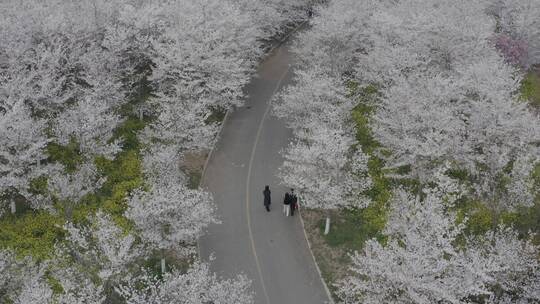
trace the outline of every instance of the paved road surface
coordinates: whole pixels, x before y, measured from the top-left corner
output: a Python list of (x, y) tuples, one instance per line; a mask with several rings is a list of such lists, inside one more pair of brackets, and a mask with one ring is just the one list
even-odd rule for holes
[[(282, 200), (285, 190), (276, 176), (277, 170), (282, 162), (279, 152), (287, 145), (291, 137), (291, 132), (285, 128), (283, 123), (271, 115), (269, 104), (271, 97), (282, 87), (290, 83), (292, 74), (289, 68), (292, 58), (286, 44), (274, 50), (259, 67), (258, 74), (246, 88), (248, 96), (244, 107), (236, 109), (225, 123), (223, 131), (215, 149), (213, 156), (209, 161), (205, 176), (204, 185), (214, 196), (222, 224), (211, 226), (206, 236), (200, 240), (200, 247), (203, 260), (208, 260), (209, 254), (214, 253), (216, 258), (211, 265), (212, 270), (224, 277), (232, 277), (239, 273), (245, 273), (252, 281), (256, 304), (313, 304), (326, 303), (328, 299), (307, 244), (298, 217), (285, 217), (282, 213)], [(269, 185), (272, 192), (271, 213), (264, 210), (262, 193), (264, 185)]]

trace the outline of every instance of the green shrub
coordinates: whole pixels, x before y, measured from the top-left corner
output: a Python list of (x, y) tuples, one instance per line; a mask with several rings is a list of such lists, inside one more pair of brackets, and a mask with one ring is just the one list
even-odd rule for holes
[(490, 230), (498, 224), (493, 222), (499, 220), (499, 218), (485, 203), (478, 201), (465, 200), (456, 206), (457, 223), (462, 223), (466, 218), (464, 234), (469, 235), (480, 235), (484, 234)]
[(529, 231), (533, 233), (533, 239), (536, 245), (540, 245), (540, 202), (538, 201), (531, 207), (521, 207), (516, 210), (517, 211), (504, 213), (501, 217), (503, 222), (507, 225), (513, 226), (520, 234), (520, 235), (524, 237), (529, 235)]
[(521, 96), (524, 100), (528, 100), (532, 105), (536, 106), (540, 106), (540, 76), (533, 72), (529, 72), (523, 80), (521, 87)]
[(32, 212), (28, 212), (22, 216), (16, 218), (10, 215), (4, 216), (0, 222), (0, 246), (3, 248), (11, 248), (20, 257), (27, 256), (31, 256), (37, 260), (44, 260), (52, 257), (54, 253), (54, 247), (55, 243), (64, 238), (64, 231), (62, 228), (64, 221), (61, 217), (53, 215), (45, 211), (36, 211)]
[(363, 103), (360, 103), (353, 109), (352, 116), (356, 126), (356, 138), (361, 146), (363, 151), (368, 154), (373, 152), (376, 149), (380, 147), (380, 144), (376, 141), (372, 135), (372, 132), (369, 126), (369, 117), (374, 109), (373, 107)]
[(131, 224), (123, 215), (127, 207), (126, 199), (130, 192), (142, 186), (143, 184), (143, 177), (141, 167), (141, 160), (137, 150), (129, 150), (119, 154), (116, 159), (112, 161), (101, 157), (96, 158), (96, 165), (100, 171), (108, 179), (96, 195), (88, 198), (91, 201), (100, 206), (104, 211), (112, 216), (114, 222), (122, 228), (126, 230), (131, 229)]
[(30, 182), (30, 186), (29, 191), (33, 194), (39, 194), (44, 195), (48, 193), (48, 177), (43, 175), (33, 179)]
[(102, 193), (108, 195), (112, 195), (113, 188), (118, 184), (129, 181), (134, 181), (141, 185), (142, 181), (141, 161), (137, 150), (130, 150), (119, 154), (115, 160), (109, 160), (103, 157), (96, 158), (95, 162), (98, 169), (107, 179), (101, 190)]
[(67, 173), (75, 172), (79, 164), (81, 164), (83, 160), (79, 150), (79, 144), (73, 139), (66, 145), (61, 145), (57, 143), (53, 142), (49, 143), (46, 148), (46, 152), (49, 158), (49, 161), (57, 162), (65, 166)]
[(214, 108), (216, 107), (209, 109), (211, 110), (211, 114), (206, 118), (205, 123), (208, 125), (212, 124), (221, 123), (224, 119), (227, 111), (225, 110), (227, 109), (219, 108)]
[(137, 133), (145, 127), (145, 122), (135, 117), (130, 116), (116, 129), (114, 133), (113, 140), (117, 139), (121, 139), (122, 141), (123, 150), (126, 151), (138, 150), (140, 147), (140, 143), (137, 137)]
[(468, 171), (464, 169), (453, 168), (446, 171), (445, 174), (451, 178), (458, 180), (462, 182), (466, 182), (471, 180), (471, 177)]
[(188, 188), (193, 189), (198, 189), (201, 181), (202, 176), (202, 172), (200, 171), (187, 171), (189, 179), (188, 182)]
[(53, 292), (54, 295), (59, 295), (64, 293), (64, 290), (62, 285), (60, 281), (49, 273), (48, 271), (46, 274), (45, 272), (45, 278), (47, 283), (51, 288)]

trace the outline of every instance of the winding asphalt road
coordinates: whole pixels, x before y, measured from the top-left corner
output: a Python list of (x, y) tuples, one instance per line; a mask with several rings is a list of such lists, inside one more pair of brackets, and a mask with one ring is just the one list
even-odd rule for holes
[[(255, 304), (312, 304), (327, 303), (329, 300), (309, 249), (298, 217), (285, 217), (282, 212), (282, 200), (286, 188), (280, 185), (276, 173), (283, 160), (279, 152), (287, 145), (291, 138), (291, 131), (285, 128), (284, 123), (271, 115), (270, 99), (277, 91), (291, 82), (292, 73), (290, 67), (293, 59), (288, 50), (288, 45), (284, 44), (273, 51), (259, 67), (257, 75), (245, 89), (248, 97), (244, 107), (237, 109), (229, 115), (206, 169), (203, 186), (213, 193), (218, 208), (217, 212), (222, 223), (210, 227), (206, 236), (200, 239), (199, 243), (202, 259), (208, 261), (212, 253), (216, 258), (211, 264), (212, 270), (226, 278), (233, 277), (240, 273), (247, 275), (252, 281), (252, 288), (255, 294)], [(262, 192), (265, 185), (269, 185), (272, 192), (271, 213), (264, 210)]]

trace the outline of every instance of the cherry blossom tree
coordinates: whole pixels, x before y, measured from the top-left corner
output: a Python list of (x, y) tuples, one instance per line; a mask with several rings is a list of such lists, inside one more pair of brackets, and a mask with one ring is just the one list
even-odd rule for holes
[(263, 38), (268, 39), (287, 31), (287, 30), (301, 22), (305, 21), (308, 17), (307, 10), (314, 5), (317, 1), (307, 0), (294, 0), (292, 1), (276, 0), (265, 1), (263, 6), (258, 1), (240, 0), (238, 3), (241, 10), (248, 13), (253, 19), (257, 21), (257, 25), (262, 31), (264, 35)]
[(53, 292), (43, 276), (48, 267), (47, 263), (38, 264), (29, 257), (18, 259), (12, 252), (2, 250), (0, 253), (0, 299), (2, 302), (24, 304), (50, 303), (52, 298)]
[(173, 96), (160, 99), (156, 106), (159, 107), (159, 113), (156, 120), (149, 125), (141, 134), (141, 139), (147, 143), (157, 139), (164, 144), (173, 144), (185, 150), (197, 150), (209, 148), (217, 131), (217, 124), (207, 124), (205, 121), (210, 114), (208, 105), (195, 103), (185, 96)]
[(110, 159), (121, 150), (120, 141), (116, 140), (109, 144), (113, 130), (118, 126), (121, 121), (120, 117), (112, 113), (109, 105), (97, 96), (92, 97), (88, 96), (82, 101), (77, 102), (74, 106), (61, 113), (56, 120), (53, 129), (59, 143), (66, 146), (73, 138), (79, 143), (80, 152), (84, 155), (102, 155)]
[[(426, 181), (432, 176), (433, 170), (441, 161), (451, 161), (468, 170), (477, 180), (476, 189), (477, 195), (494, 203), (498, 201), (506, 203), (519, 202), (509, 196), (517, 191), (500, 191), (499, 179), (507, 167), (514, 162), (518, 165), (512, 174), (513, 187), (520, 187), (530, 193), (530, 176), (538, 151), (535, 143), (538, 139), (540, 128), (539, 120), (522, 104), (513, 101), (515, 97), (503, 90), (498, 94), (496, 89), (484, 85), (484, 80), (480, 74), (468, 70), (465, 79), (436, 76), (423, 76), (419, 78), (395, 79), (394, 85), (382, 91), (384, 97), (374, 117), (373, 130), (379, 141), (393, 152), (387, 159), (391, 166), (411, 165), (415, 175)], [(524, 205), (532, 205), (532, 198), (518, 203)], [(510, 89), (515, 87), (512, 81), (506, 86)], [(472, 94), (481, 98), (471, 98)], [(510, 99), (502, 99), (506, 95)]]
[(489, 232), (479, 242), (472, 246), (481, 246), (484, 255), (490, 259), (490, 268), (488, 274), (491, 279), (490, 284), (492, 293), (489, 299), (488, 303), (532, 303), (540, 301), (540, 264), (538, 260), (539, 248), (528, 241), (520, 240), (516, 231), (501, 226), (494, 231)]
[[(381, 45), (381, 48), (368, 48), (366, 55), (360, 57), (358, 71), (359, 82), (364, 84), (375, 83), (379, 84), (381, 96), (375, 105), (377, 109), (373, 119), (372, 129), (377, 140), (393, 153), (384, 155), (390, 167), (411, 166), (413, 174), (422, 180), (429, 180), (438, 164), (450, 161), (467, 170), (476, 178), (475, 195), (486, 200), (499, 210), (515, 207), (514, 203), (530, 206), (533, 200), (511, 199), (512, 190), (498, 191), (501, 177), (513, 162), (522, 163), (527, 159), (529, 169), (535, 163), (539, 152), (536, 146), (540, 127), (538, 117), (526, 109), (526, 105), (519, 103), (515, 94), (518, 90), (520, 77), (516, 70), (502, 60), (490, 43), (490, 38), (495, 30), (494, 23), (485, 12), (486, 2), (465, 3), (461, 2), (441, 3), (432, 0), (421, 4), (404, 1), (390, 8), (385, 6), (373, 15), (373, 25), (366, 30), (372, 46)], [(521, 170), (523, 177), (513, 176), (513, 180), (531, 184), (527, 180), (531, 173)], [(467, 14), (462, 13), (462, 7), (467, 7)], [(514, 185), (523, 189), (528, 187)]]
[(44, 274), (44, 269), (40, 267), (37, 273), (28, 274), (24, 279), (20, 291), (16, 295), (13, 300), (15, 304), (33, 304), (50, 303), (52, 299), (53, 292), (50, 286), (48, 285), (43, 276)]
[(0, 300), (7, 301), (7, 300), (17, 285), (20, 284), (19, 279), (14, 270), (17, 264), (17, 259), (16, 261), (15, 256), (12, 251), (6, 250), (0, 250)]
[(6, 5), (6, 14), (10, 23), (6, 28), (5, 41), (1, 44), (6, 47), (7, 67), (6, 87), (10, 100), (23, 100), (32, 105), (33, 110), (42, 115), (60, 112), (71, 101), (80, 99), (89, 91), (101, 90), (112, 96), (118, 96), (118, 80), (115, 71), (115, 58), (103, 45), (103, 34), (95, 24), (87, 10), (76, 2), (68, 3), (61, 1), (49, 1), (48, 3), (8, 1)]
[(143, 159), (143, 171), (147, 180), (153, 185), (186, 184), (187, 180), (187, 176), (179, 169), (181, 158), (178, 148), (173, 145), (163, 145), (155, 144), (144, 150)]
[(56, 196), (63, 207), (65, 213), (70, 220), (74, 208), (85, 195), (92, 193), (97, 189), (105, 182), (105, 178), (100, 177), (98, 171), (93, 163), (84, 163), (73, 173), (66, 173), (65, 170), (54, 170), (51, 174), (48, 184), (50, 191)]
[(511, 63), (524, 67), (526, 69), (532, 65), (540, 63), (540, 5), (538, 1), (530, 0), (515, 1), (503, 0), (493, 0), (492, 10), (498, 21), (500, 28), (500, 32), (496, 34), (495, 42), (496, 46)]
[[(152, 78), (158, 80), (160, 89), (166, 92), (172, 81), (179, 79), (197, 101), (204, 103), (209, 103), (225, 107), (231, 104), (238, 104), (242, 95), (242, 86), (248, 81), (253, 62), (259, 55), (257, 39), (262, 35), (251, 16), (242, 11), (238, 4), (226, 1), (205, 0), (196, 2), (176, 1), (171, 2), (170, 6), (165, 6), (163, 12), (166, 16), (161, 39), (154, 41), (152, 45), (155, 53), (153, 74)], [(196, 34), (199, 39), (192, 39)]]
[(362, 253), (356, 252), (352, 257), (352, 275), (339, 284), (339, 292), (344, 303), (464, 303), (472, 297), (486, 297), (497, 303), (497, 299), (510, 297), (514, 300), (536, 300), (538, 295), (534, 288), (538, 285), (538, 263), (536, 259), (539, 249), (526, 241), (520, 240), (515, 232), (505, 227), (474, 239), (468, 239), (466, 249), (460, 248), (457, 242), (465, 224), (456, 224), (456, 216), (444, 210), (444, 193), (428, 191), (426, 199), (415, 198), (402, 191), (397, 191), (392, 204), (392, 212), (385, 231), (389, 238), (387, 244), (383, 245), (373, 239), (366, 243)]
[(467, 258), (452, 246), (464, 226), (454, 226), (454, 219), (445, 215), (440, 201), (435, 195), (428, 196), (424, 201), (411, 197), (406, 192), (398, 192), (394, 198), (392, 214), (385, 232), (390, 235), (387, 245), (383, 246), (375, 240), (371, 240), (366, 243), (362, 254), (356, 252), (352, 258), (354, 275), (340, 284), (341, 296), (345, 303), (417, 303), (441, 302), (446, 303), (457, 303), (466, 296), (485, 293), (483, 285), (483, 273), (477, 273), (477, 267), (468, 267)]
[(302, 203), (312, 208), (334, 209), (338, 207), (366, 207), (370, 201), (362, 193), (371, 187), (371, 180), (367, 173), (367, 156), (360, 151), (349, 153), (350, 141), (344, 139), (345, 135), (324, 128), (314, 129), (308, 143), (296, 142), (287, 149), (284, 163), (280, 171), (280, 175), (284, 183), (296, 189), (302, 195)]
[(28, 108), (19, 103), (12, 108), (4, 112), (0, 118), (0, 193), (4, 193), (6, 200), (10, 200), (10, 208), (12, 213), (16, 212), (14, 198), (15, 194), (22, 195), (29, 200), (33, 199), (32, 195), (29, 191), (31, 180), (44, 173), (43, 169), (40, 165), (41, 160), (46, 158), (43, 151), (48, 141), (45, 135), (45, 123), (41, 120), (35, 120), (30, 117)]
[(100, 273), (100, 277), (107, 278), (114, 274), (122, 272), (130, 262), (131, 263), (143, 253), (142, 248), (136, 244), (136, 240), (134, 236), (130, 234), (127, 235), (114, 224), (109, 216), (102, 213), (98, 213), (95, 219), (97, 227), (94, 231), (93, 236), (97, 241), (97, 245), (99, 250), (103, 255), (102, 261), (105, 260), (106, 265)]
[[(24, 304), (50, 304), (54, 303), (65, 304), (72, 303), (81, 304), (85, 303), (92, 304), (99, 304), (104, 303), (105, 299), (102, 293), (102, 287), (93, 283), (92, 281), (82, 275), (82, 273), (73, 268), (51, 269), (52, 267), (50, 263), (40, 264), (34, 264), (29, 260), (25, 260), (26, 264), (20, 264), (11, 262), (11, 280), (8, 285), (8, 289), (6, 293), (1, 295), (0, 299), (5, 300), (9, 303)], [(54, 278), (59, 284), (63, 291), (59, 294), (55, 294), (50, 284), (50, 278)], [(2, 276), (7, 275), (3, 271)]]
[(289, 126), (293, 128), (297, 141), (291, 144), (285, 152), (285, 161), (280, 172), (283, 182), (297, 189), (303, 198), (303, 204), (312, 207), (330, 209), (340, 206), (354, 206), (365, 207), (370, 202), (361, 194), (371, 186), (371, 181), (367, 173), (367, 156), (359, 150), (355, 151), (353, 147), (356, 143), (353, 127), (347, 118), (353, 107), (352, 101), (345, 96), (344, 89), (333, 81), (320, 70), (315, 68), (305, 71), (297, 71), (297, 82), (295, 86), (286, 90), (274, 104), (274, 113), (280, 117), (285, 118)]
[[(127, 304), (146, 304), (201, 303), (211, 303), (220, 304), (233, 303), (246, 304), (253, 303), (253, 297), (249, 290), (251, 283), (245, 276), (239, 276), (233, 279), (220, 279), (215, 274), (211, 274), (207, 264), (199, 264), (197, 263), (184, 273), (177, 270), (163, 274), (163, 279), (158, 279), (148, 274), (144, 274), (135, 278), (131, 278), (125, 285), (118, 288), (118, 290), (125, 299)], [(144, 286), (142, 289), (137, 286)]]
[[(135, 191), (128, 200), (129, 207), (125, 215), (134, 222), (142, 239), (152, 246), (161, 250), (163, 255), (166, 249), (182, 250), (182, 246), (193, 244), (209, 224), (218, 222), (214, 219), (211, 197), (207, 192), (199, 190), (192, 190), (181, 184), (173, 185), (164, 185), (156, 184), (147, 192), (140, 190)], [(165, 271), (164, 257), (162, 259), (162, 271)]]
[(98, 304), (107, 303), (106, 298), (103, 293), (103, 286), (95, 283), (83, 273), (71, 268), (63, 268), (55, 271), (54, 275), (61, 285), (63, 292), (59, 295), (55, 297), (52, 303), (67, 304)]
[(91, 226), (77, 226), (72, 223), (65, 224), (64, 228), (67, 232), (67, 243), (58, 247), (59, 252), (65, 254), (70, 255), (80, 264), (90, 269), (94, 269), (100, 278), (105, 282), (117, 280), (119, 274), (125, 273), (129, 266), (138, 258), (142, 256), (145, 251), (136, 240), (134, 234), (127, 234), (114, 224), (110, 216), (100, 211), (91, 219)]
[(374, 8), (380, 6), (374, 1), (367, 1), (361, 2), (350, 0), (343, 0), (341, 1), (333, 1), (328, 5), (317, 7), (317, 17), (310, 20), (310, 30), (302, 31), (294, 43), (292, 49), (297, 57), (298, 73), (303, 73), (309, 67), (315, 67), (324, 71), (333, 77), (341, 78), (344, 74), (352, 71), (355, 63), (358, 59), (358, 54), (362, 49), (366, 47), (365, 42), (366, 38), (364, 28), (368, 25), (363, 21), (368, 19)]
[[(371, 185), (371, 180), (367, 173), (367, 163), (368, 159), (356, 145), (355, 134), (350, 113), (356, 104), (347, 93), (345, 75), (351, 72), (352, 63), (356, 60), (354, 55), (362, 44), (362, 37), (357, 34), (362, 25), (356, 22), (369, 13), (371, 6), (357, 10), (359, 3), (352, 1), (336, 1), (326, 10), (320, 10), (321, 17), (313, 21), (313, 29), (302, 34), (292, 50), (298, 57), (298, 65), (295, 71), (295, 84), (284, 91), (274, 101), (274, 114), (285, 120), (288, 126), (292, 128), (296, 139), (284, 152), (285, 161), (280, 170), (281, 179), (286, 184), (298, 190), (302, 198), (302, 204), (315, 208), (332, 209), (345, 206), (366, 207), (370, 202), (363, 194)], [(327, 215), (325, 234), (330, 230), (330, 219)], [(361, 12), (361, 16), (357, 16), (356, 12)]]

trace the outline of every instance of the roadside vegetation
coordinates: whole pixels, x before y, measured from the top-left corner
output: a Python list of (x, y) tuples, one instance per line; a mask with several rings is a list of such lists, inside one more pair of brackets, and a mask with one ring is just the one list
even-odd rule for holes
[(523, 81), (522, 80), (521, 92), (523, 99), (526, 100), (536, 107), (540, 107), (540, 68), (539, 71), (529, 71)]

